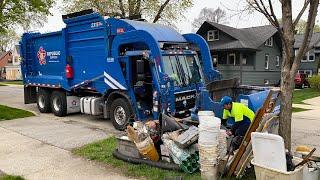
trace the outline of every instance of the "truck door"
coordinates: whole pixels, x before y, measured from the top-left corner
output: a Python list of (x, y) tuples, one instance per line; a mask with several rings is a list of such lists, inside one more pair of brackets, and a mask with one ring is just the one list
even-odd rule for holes
[(130, 85), (134, 92), (136, 99), (139, 111), (140, 112), (141, 112), (145, 115), (151, 115), (147, 112), (151, 112), (152, 108), (152, 94), (153, 90), (152, 75), (149, 60), (140, 55), (138, 56), (131, 56), (129, 61), (131, 64), (131, 75), (132, 80)]

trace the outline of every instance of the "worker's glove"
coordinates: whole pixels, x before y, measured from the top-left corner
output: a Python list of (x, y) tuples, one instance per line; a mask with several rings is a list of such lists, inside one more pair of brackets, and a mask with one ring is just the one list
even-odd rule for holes
[(228, 136), (232, 136), (232, 131), (228, 130), (227, 129), (226, 133)]

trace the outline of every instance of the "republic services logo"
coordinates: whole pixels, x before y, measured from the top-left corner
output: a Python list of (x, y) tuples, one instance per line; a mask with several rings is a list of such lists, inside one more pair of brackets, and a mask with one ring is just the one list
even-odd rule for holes
[(40, 47), (38, 52), (37, 55), (39, 62), (40, 65), (45, 65), (46, 63), (46, 52), (43, 47)]

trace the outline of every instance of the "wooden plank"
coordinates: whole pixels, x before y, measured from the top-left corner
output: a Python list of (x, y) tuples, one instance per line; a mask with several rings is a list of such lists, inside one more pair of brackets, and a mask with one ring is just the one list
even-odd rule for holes
[(251, 133), (255, 131), (259, 126), (260, 122), (261, 121), (263, 116), (265, 113), (266, 107), (267, 109), (272, 98), (274, 91), (272, 90), (271, 89), (263, 105), (257, 112), (253, 122), (250, 126), (245, 135), (243, 140), (235, 157), (231, 163), (231, 164), (228, 171), (227, 176), (232, 176), (238, 164), (241, 159), (242, 155), (244, 154), (247, 147), (251, 139)]

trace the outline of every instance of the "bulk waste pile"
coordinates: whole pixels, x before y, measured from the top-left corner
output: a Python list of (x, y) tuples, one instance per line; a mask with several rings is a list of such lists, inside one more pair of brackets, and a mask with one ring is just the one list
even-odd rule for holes
[(128, 125), (126, 135), (118, 138), (118, 147), (114, 152), (114, 156), (119, 159), (133, 163), (143, 163), (160, 168), (172, 170), (179, 170), (190, 174), (200, 170), (201, 172), (201, 176), (206, 179), (214, 179), (217, 177), (218, 165), (221, 159), (226, 156), (227, 152), (226, 131), (221, 129), (221, 121), (219, 118), (215, 117), (213, 111), (200, 111), (198, 114), (199, 118), (199, 122), (187, 125), (172, 117), (163, 114), (161, 120), (162, 121), (135, 122), (132, 127)]

